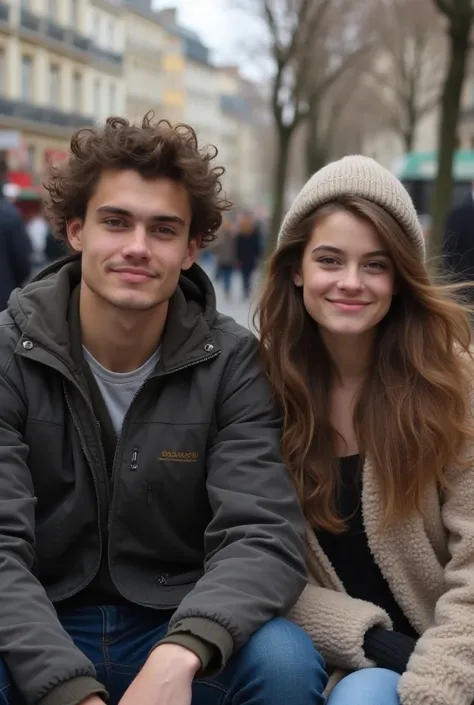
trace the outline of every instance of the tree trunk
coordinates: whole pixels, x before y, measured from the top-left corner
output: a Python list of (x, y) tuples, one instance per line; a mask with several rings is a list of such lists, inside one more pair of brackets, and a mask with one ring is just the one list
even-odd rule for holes
[(452, 21), (450, 32), (450, 45), (449, 62), (441, 102), (441, 115), (439, 133), (438, 171), (434, 186), (432, 208), (432, 222), (429, 246), (431, 254), (439, 254), (442, 245), (444, 226), (447, 213), (451, 205), (453, 185), (452, 170), (460, 108), (461, 96), (469, 50), (469, 36), (472, 22), (456, 22)]
[(404, 132), (402, 136), (405, 153), (409, 153), (413, 151), (415, 132), (414, 127), (410, 127), (409, 129)]
[(279, 126), (277, 137), (277, 154), (276, 167), (274, 172), (273, 187), (273, 208), (269, 232), (267, 240), (266, 251), (267, 258), (271, 255), (276, 246), (278, 234), (284, 214), (285, 204), (285, 193), (290, 152), (291, 140), (294, 131), (292, 127), (284, 126)]
[(306, 154), (306, 167), (307, 177), (309, 178), (326, 164), (327, 160), (327, 145), (321, 145), (321, 125), (320, 106), (319, 99), (314, 99), (309, 102), (306, 124), (307, 129), (305, 150)]

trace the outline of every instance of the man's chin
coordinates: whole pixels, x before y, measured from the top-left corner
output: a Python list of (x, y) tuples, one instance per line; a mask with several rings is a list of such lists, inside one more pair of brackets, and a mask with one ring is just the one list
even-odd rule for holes
[(133, 295), (128, 294), (123, 296), (116, 296), (108, 297), (109, 303), (118, 309), (125, 311), (145, 311), (154, 309), (163, 304), (163, 300), (152, 299), (146, 296), (133, 294)]

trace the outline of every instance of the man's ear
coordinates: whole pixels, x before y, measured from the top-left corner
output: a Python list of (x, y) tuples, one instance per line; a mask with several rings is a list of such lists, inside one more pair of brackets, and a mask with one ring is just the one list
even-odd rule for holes
[(74, 218), (67, 222), (66, 229), (67, 233), (68, 241), (72, 249), (76, 252), (82, 252), (82, 238), (83, 220), (79, 218)]
[(198, 235), (189, 239), (186, 254), (181, 267), (182, 270), (188, 270), (193, 265), (197, 258), (199, 254), (201, 242), (201, 236)]

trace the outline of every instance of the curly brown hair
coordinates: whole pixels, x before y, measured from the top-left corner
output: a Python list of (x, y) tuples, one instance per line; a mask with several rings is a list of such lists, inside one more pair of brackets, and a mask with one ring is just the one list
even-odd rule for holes
[(212, 166), (212, 161), (217, 155), (217, 148), (212, 146), (199, 149), (196, 132), (190, 126), (183, 124), (173, 125), (167, 120), (154, 121), (154, 113), (146, 113), (140, 125), (136, 125), (121, 117), (109, 117), (102, 128), (82, 128), (72, 136), (68, 161), (50, 167), (44, 186), (46, 190), (45, 209), (57, 238), (67, 241), (66, 224), (74, 217), (85, 218), (88, 203), (104, 170), (135, 170), (144, 178), (154, 178), (165, 177), (182, 184), (189, 194), (192, 212), (190, 237), (201, 236), (201, 248), (214, 240), (222, 221), (222, 214), (233, 206), (223, 193), (222, 179), (225, 169), (220, 166)]

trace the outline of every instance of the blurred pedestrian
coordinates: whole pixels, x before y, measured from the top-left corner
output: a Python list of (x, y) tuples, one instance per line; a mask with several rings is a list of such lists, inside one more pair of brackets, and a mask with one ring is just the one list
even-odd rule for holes
[(38, 270), (44, 266), (46, 257), (45, 253), (47, 238), (49, 230), (49, 226), (44, 216), (42, 207), (41, 205), (38, 209), (27, 222), (26, 227), (27, 232), (30, 239), (32, 250), (32, 262), (35, 269)]
[(11, 293), (14, 289), (23, 285), (29, 277), (31, 272), (31, 264), (32, 247), (22, 218), (18, 210), (3, 194), (3, 185), (5, 173), (0, 163), (0, 311), (6, 308)]
[(455, 207), (449, 212), (446, 223), (443, 246), (444, 268), (455, 277), (458, 282), (474, 282), (474, 184), (473, 182), (473, 192), (470, 198), (464, 203)]
[(248, 299), (251, 292), (252, 277), (254, 272), (258, 265), (262, 252), (262, 241), (260, 229), (257, 220), (251, 212), (245, 211), (239, 218), (236, 240), (236, 251), (237, 261), (241, 272), (244, 298)]
[(223, 218), (223, 223), (218, 235), (218, 237), (212, 249), (215, 255), (216, 263), (216, 280), (222, 283), (226, 299), (229, 300), (231, 295), (232, 280), (236, 259), (235, 229), (231, 219), (228, 216)]

